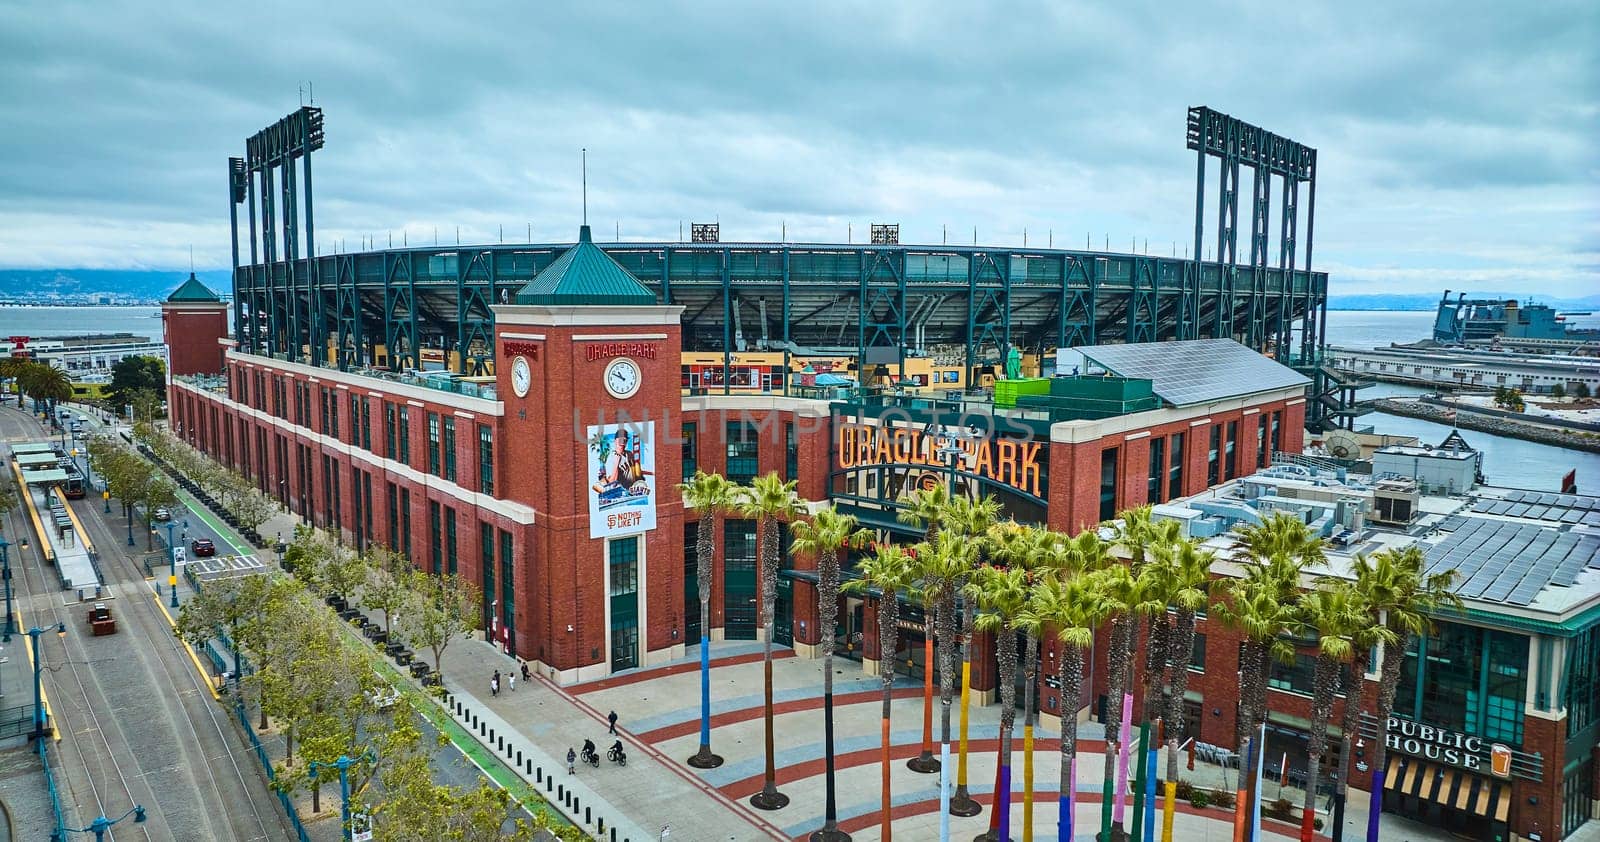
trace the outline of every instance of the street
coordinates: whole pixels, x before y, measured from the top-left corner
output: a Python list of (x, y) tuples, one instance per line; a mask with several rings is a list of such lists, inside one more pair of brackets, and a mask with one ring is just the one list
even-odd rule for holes
[[(50, 745), (68, 827), (85, 828), (98, 816), (119, 817), (137, 804), (146, 808), (147, 822), (118, 824), (108, 835), (157, 840), (277, 840), (290, 838), (283, 813), (250, 749), (195, 668), (193, 660), (176, 636), (139, 564), (144, 540), (131, 549), (125, 542), (125, 525), (116, 512), (104, 515), (102, 502), (93, 496), (72, 504), (101, 560), (117, 633), (95, 638), (85, 619), (91, 603), (64, 602), (68, 594), (56, 589), (36, 547), (12, 546), (18, 604), (24, 627), (65, 624), (66, 635), (41, 635), (45, 690), (60, 739)], [(50, 438), (35, 418), (9, 405), (0, 411), (0, 433), (11, 443)], [(10, 517), (12, 536), (30, 535), (24, 515), (14, 510)], [(26, 838), (39, 838), (48, 828), (27, 829)]]

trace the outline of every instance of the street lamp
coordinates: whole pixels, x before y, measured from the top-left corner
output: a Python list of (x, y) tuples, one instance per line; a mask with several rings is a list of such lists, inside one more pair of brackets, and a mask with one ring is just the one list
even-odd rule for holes
[(12, 583), (12, 573), (9, 561), (9, 549), (10, 543), (0, 534), (0, 577), (3, 577), (6, 605), (6, 615), (3, 636), (3, 642), (9, 642), (15, 630), (14, 609)]
[(342, 754), (334, 763), (320, 763), (312, 760), (309, 765), (309, 773), (314, 783), (318, 777), (320, 770), (332, 766), (338, 768), (341, 792), (342, 808), (341, 839), (352, 840), (351, 815), (349, 801), (348, 768), (363, 760), (375, 763), (377, 758), (370, 749), (354, 758)]
[[(35, 708), (34, 715), (35, 727), (34, 736), (42, 754), (43, 751), (43, 738), (46, 724), (42, 696), (42, 661), (39, 646), (39, 636), (45, 633), (47, 629), (34, 627), (26, 631), (30, 638), (34, 669)], [(66, 633), (64, 622), (57, 622), (55, 629), (59, 637), (64, 637)]]
[(174, 609), (178, 608), (177, 586), (177, 547), (173, 540), (173, 531), (177, 524), (170, 519), (161, 525), (167, 530), (167, 540), (169, 552), (169, 563), (170, 567), (169, 584), (171, 590), (170, 607)]
[(104, 513), (109, 514), (111, 510), (109, 502), (110, 495), (109, 490), (102, 490), (102, 496), (104, 503)]
[(66, 835), (72, 833), (94, 833), (97, 842), (103, 842), (106, 831), (114, 825), (133, 815), (135, 823), (142, 823), (146, 821), (145, 808), (136, 804), (129, 812), (116, 819), (108, 819), (104, 816), (97, 817), (88, 827), (79, 829), (67, 828), (62, 828), (51, 836), (53, 842), (66, 842)]

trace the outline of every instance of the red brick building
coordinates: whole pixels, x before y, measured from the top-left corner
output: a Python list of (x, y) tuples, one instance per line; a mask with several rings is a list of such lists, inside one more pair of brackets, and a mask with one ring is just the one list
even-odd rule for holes
[[(424, 372), (341, 371), (240, 352), (222, 339), (225, 357), (215, 369), (225, 380), (177, 376), (170, 387), (173, 429), (318, 526), (332, 528), (357, 545), (379, 542), (407, 553), (422, 570), (459, 573), (483, 588), (483, 622), (498, 643), (565, 682), (682, 656), (704, 625), (715, 639), (756, 636), (754, 525), (731, 518), (721, 526), (709, 618), (700, 618), (693, 555), (698, 519), (685, 510), (675, 484), (699, 469), (742, 482), (769, 471), (796, 480), (802, 498), (834, 501), (889, 537), (914, 537), (894, 519), (894, 500), (913, 485), (948, 481), (959, 494), (994, 494), (1016, 519), (1076, 531), (1125, 507), (1181, 497), (1269, 463), (1272, 450), (1299, 451), (1304, 437), (1304, 380), (1293, 377), (1271, 388), (1243, 385), (1182, 406), (1150, 398), (1145, 409), (1083, 417), (1081, 412), (849, 394), (684, 396), (680, 388), (679, 307), (657, 305), (654, 295), (589, 241), (586, 229), (579, 243), (505, 303), (495, 306), (493, 377), (467, 378)], [(782, 575), (777, 636), (807, 652), (818, 640), (808, 560)], [(849, 653), (875, 652), (873, 605), (851, 599), (840, 616)], [(200, 330), (168, 332), (175, 359), (200, 360), (219, 338)], [(994, 690), (991, 656), (976, 671), (976, 689)], [(1080, 386), (1098, 388), (1113, 378), (1084, 377)], [(907, 640), (909, 654), (920, 658), (920, 641)]]

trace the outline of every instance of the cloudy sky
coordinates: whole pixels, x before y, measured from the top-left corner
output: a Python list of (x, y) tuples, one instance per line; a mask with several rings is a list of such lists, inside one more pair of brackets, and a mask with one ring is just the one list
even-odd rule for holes
[[(1069, 245), (1182, 254), (1193, 238), (1195, 156), (1184, 148), (1185, 107), (1206, 104), (1320, 149), (1315, 266), (1333, 273), (1335, 293), (1493, 289), (1571, 296), (1600, 292), (1600, 8), (1590, 0), (1534, 2), (1258, 4), (754, 3), (91, 3), (0, 0), (0, 267), (187, 268), (190, 244), (201, 269), (229, 263), (225, 163), (247, 136), (296, 107), (306, 81), (325, 112), (328, 146), (314, 157), (318, 245), (400, 242), (478, 242), (571, 240), (580, 216), (578, 149), (589, 148), (589, 217), (600, 239), (676, 239), (681, 222), (721, 220), (724, 240), (861, 240), (869, 222), (900, 222), (903, 242), (969, 241)], [(1240, 224), (1248, 237), (1248, 180)]]

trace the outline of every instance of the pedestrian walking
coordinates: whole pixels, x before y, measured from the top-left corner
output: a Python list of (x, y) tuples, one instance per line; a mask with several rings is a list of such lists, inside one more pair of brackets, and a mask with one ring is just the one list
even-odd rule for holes
[(576, 755), (575, 750), (570, 747), (566, 757), (568, 765), (568, 771), (569, 775), (574, 774), (575, 768)]
[(517, 675), (513, 672), (508, 672), (507, 677), (509, 690), (514, 691)]
[(609, 713), (607, 718), (609, 725), (609, 732), (612, 736), (617, 734), (616, 727), (618, 716), (614, 710)]
[(526, 661), (521, 662), (521, 673), (522, 677), (525, 682), (531, 680), (531, 675), (530, 670)]
[(491, 695), (497, 697), (500, 686), (500, 681), (498, 675), (491, 678)]

